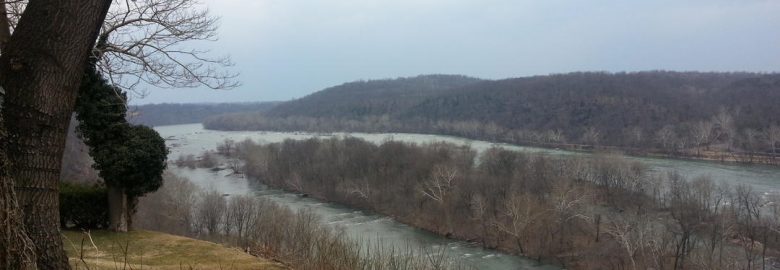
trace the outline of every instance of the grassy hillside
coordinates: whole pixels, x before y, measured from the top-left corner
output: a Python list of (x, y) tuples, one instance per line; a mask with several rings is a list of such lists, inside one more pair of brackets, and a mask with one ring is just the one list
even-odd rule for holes
[(150, 231), (135, 231), (121, 234), (104, 231), (95, 231), (91, 233), (91, 237), (94, 242), (94, 247), (88, 236), (82, 232), (70, 231), (64, 231), (64, 242), (73, 269), (223, 269), (227, 270), (256, 269), (286, 269), (283, 265), (252, 256), (239, 250), (214, 243)]

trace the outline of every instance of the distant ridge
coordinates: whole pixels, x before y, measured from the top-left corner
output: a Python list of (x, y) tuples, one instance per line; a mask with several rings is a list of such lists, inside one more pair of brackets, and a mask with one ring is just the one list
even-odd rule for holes
[(133, 123), (151, 126), (197, 123), (203, 122), (207, 117), (226, 113), (266, 111), (281, 102), (242, 102), (240, 103), (189, 103), (185, 104), (177, 103), (167, 103), (132, 106), (128, 112), (128, 120)]
[(457, 75), (428, 75), (406, 78), (352, 82), (328, 88), (302, 98), (279, 104), (265, 112), (237, 113), (209, 118), (203, 123), (207, 128), (226, 130), (339, 131), (385, 132), (407, 132), (452, 135), (478, 139), (524, 144), (544, 144), (556, 147), (564, 145), (628, 147), (632, 149), (662, 149), (666, 152), (694, 151), (697, 155), (713, 146), (724, 151), (746, 151), (752, 153), (780, 153), (780, 75), (755, 73), (646, 71), (626, 73), (584, 72), (494, 80), (483, 80)]
[(293, 115), (315, 117), (345, 117), (349, 118), (376, 115), (392, 114), (409, 109), (427, 99), (447, 94), (450, 90), (476, 83), (483, 80), (460, 75), (423, 75), (415, 77), (351, 82), (325, 89), (306, 96), (302, 98), (282, 103), (268, 111), (268, 116), (289, 116)]

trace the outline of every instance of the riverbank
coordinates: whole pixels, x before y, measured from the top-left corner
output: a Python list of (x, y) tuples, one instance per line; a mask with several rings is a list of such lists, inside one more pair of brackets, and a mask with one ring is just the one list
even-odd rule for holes
[[(437, 121), (422, 119), (393, 120), (385, 118), (367, 118), (349, 119), (322, 117), (266, 117), (261, 114), (247, 115), (218, 115), (207, 119), (202, 123), (206, 129), (226, 131), (269, 131), (290, 132), (335, 133), (340, 132), (363, 133), (399, 133), (450, 136), (498, 143), (574, 151), (613, 151), (641, 157), (651, 157), (730, 162), (744, 164), (759, 164), (780, 165), (780, 142), (776, 141), (772, 143), (754, 136), (751, 140), (744, 141), (739, 133), (720, 134), (715, 137), (712, 133), (705, 139), (693, 135), (694, 131), (667, 129), (661, 137), (656, 130), (643, 130), (639, 129), (623, 130), (605, 129), (600, 130), (587, 128), (581, 133), (566, 133), (559, 130), (543, 130), (507, 128), (491, 122), (463, 121)], [(702, 149), (713, 150), (713, 155), (700, 153)], [(607, 130), (611, 133), (602, 133)]]
[(587, 153), (610, 152), (636, 157), (644, 157), (662, 159), (670, 159), (696, 161), (702, 161), (737, 164), (744, 165), (763, 165), (780, 166), (780, 154), (748, 152), (723, 151), (711, 150), (705, 147), (687, 149), (671, 152), (653, 148), (645, 148), (625, 147), (598, 145), (566, 144), (544, 143), (517, 143), (516, 145), (569, 151)]
[[(406, 216), (400, 215), (382, 208), (366, 208), (348, 201), (335, 199), (315, 193), (299, 193), (301, 192), (282, 185), (272, 185), (267, 183), (263, 183), (270, 187), (282, 190), (288, 192), (300, 194), (305, 197), (309, 197), (323, 202), (343, 205), (349, 207), (363, 211), (367, 211), (371, 214), (376, 214), (391, 218), (395, 221), (432, 234), (449, 239), (467, 242), (485, 249), (513, 255), (527, 257), (527, 254), (520, 254), (512, 244), (504, 242), (491, 245), (483, 242), (473, 233), (468, 233), (466, 230), (460, 229), (447, 230), (435, 222), (426, 222)], [(528, 256), (528, 259), (535, 261), (538, 266), (551, 265), (559, 266), (560, 262), (551, 257), (545, 257), (537, 256), (532, 258)]]

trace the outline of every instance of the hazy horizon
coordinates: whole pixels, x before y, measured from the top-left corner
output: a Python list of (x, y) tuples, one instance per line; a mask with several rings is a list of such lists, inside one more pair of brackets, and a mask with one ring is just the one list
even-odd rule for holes
[[(346, 81), (323, 87), (306, 93), (301, 96), (297, 96), (281, 100), (238, 100), (216, 101), (202, 100), (204, 101), (176, 101), (146, 102), (149, 98), (140, 99), (136, 98), (131, 99), (131, 104), (136, 106), (145, 105), (170, 104), (215, 104), (236, 103), (234, 104), (248, 103), (285, 102), (306, 97), (306, 96), (322, 90), (348, 83), (363, 81), (384, 80), (391, 80), (405, 78), (410, 78), (422, 76), (436, 75), (453, 76), (464, 76), (482, 80), (494, 80), (514, 79), (541, 76), (547, 76), (577, 73), (606, 73), (610, 74), (625, 73), (660, 72), (672, 72), (685, 73), (689, 72), (704, 73), (752, 73), (765, 75), (780, 74), (780, 71), (768, 71), (764, 72), (758, 71), (721, 71), (677, 70), (649, 70), (627, 71), (601, 71), (591, 70), (589, 71), (573, 71), (562, 73), (554, 73), (507, 77), (505, 78), (487, 79), (461, 74), (421, 74), (410, 76), (406, 76), (379, 78), (364, 78)], [(203, 90), (204, 91), (218, 93), (224, 93), (224, 91), (235, 91), (233, 90)], [(181, 91), (201, 90), (203, 89), (182, 89)], [(167, 91), (172, 89), (154, 89), (156, 90)]]
[(332, 1), (272, 0), (257, 1), (241, 0), (205, 0), (213, 15), (221, 16), (220, 41), (201, 45), (213, 50), (215, 55), (231, 55), (236, 65), (233, 70), (241, 73), (242, 86), (232, 90), (184, 89), (149, 89), (147, 98), (131, 100), (133, 104), (162, 103), (206, 103), (264, 101), (285, 101), (349, 81), (417, 76), (423, 74), (455, 74), (487, 79), (498, 79), (586, 71), (629, 72), (653, 70), (719, 72), (753, 72), (772, 73), (780, 70), (780, 36), (767, 34), (780, 27), (780, 2), (759, 0), (739, 1), (654, 1), (650, 3), (627, 3), (620, 1), (599, 1), (584, 3), (571, 3), (564, 1), (449, 1), (441, 0), (419, 1), (373, 1), (339, 0)]

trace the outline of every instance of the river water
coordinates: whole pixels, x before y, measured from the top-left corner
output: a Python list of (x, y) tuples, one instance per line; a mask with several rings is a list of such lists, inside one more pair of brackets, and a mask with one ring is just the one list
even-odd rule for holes
[[(405, 225), (383, 216), (371, 214), (336, 204), (324, 202), (260, 185), (252, 185), (244, 178), (226, 175), (225, 171), (215, 173), (205, 169), (174, 168), (168, 169), (181, 176), (187, 177), (196, 184), (205, 188), (212, 188), (227, 194), (252, 194), (265, 197), (293, 209), (308, 208), (321, 216), (324, 222), (342, 227), (349, 236), (385, 246), (393, 246), (403, 248), (438, 250), (446, 249), (450, 256), (460, 258), (478, 269), (558, 269), (548, 265), (540, 265), (529, 259), (480, 248), (465, 242), (448, 239)], [(478, 141), (446, 136), (413, 134), (396, 134), (340, 133), (325, 134), (248, 131), (216, 131), (203, 129), (201, 124), (162, 126), (155, 128), (166, 140), (171, 152), (168, 159), (175, 159), (181, 155), (192, 154), (196, 155), (206, 150), (212, 150), (219, 143), (226, 139), (238, 141), (250, 139), (260, 143), (271, 143), (280, 142), (286, 139), (306, 139), (314, 137), (325, 138), (348, 135), (377, 143), (390, 140), (419, 143), (444, 142), (469, 145), (477, 151), (481, 151), (496, 146), (518, 151), (542, 153), (554, 155), (588, 155), (579, 153), (549, 149), (517, 146)], [(749, 166), (699, 161), (630, 157), (645, 164), (652, 170), (660, 172), (675, 171), (689, 177), (701, 175), (708, 175), (719, 181), (724, 181), (733, 184), (741, 183), (746, 184), (763, 193), (780, 191), (780, 168), (768, 166)]]

